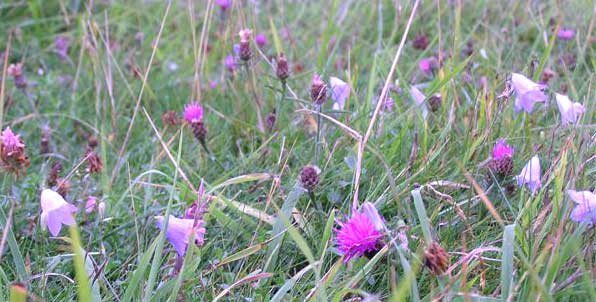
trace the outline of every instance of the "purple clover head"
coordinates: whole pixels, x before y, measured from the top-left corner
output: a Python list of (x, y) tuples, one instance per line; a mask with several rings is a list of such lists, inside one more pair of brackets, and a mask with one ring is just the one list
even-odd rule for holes
[(575, 124), (578, 120), (581, 114), (585, 113), (585, 107), (580, 103), (576, 102), (572, 102), (566, 95), (562, 95), (557, 93), (556, 96), (556, 100), (561, 117), (562, 124), (564, 125), (571, 124)]
[(548, 101), (548, 97), (543, 90), (548, 86), (541, 84), (535, 83), (523, 75), (516, 73), (512, 73), (511, 79), (516, 96), (515, 105), (515, 112), (521, 111), (522, 109), (531, 114), (535, 103), (544, 102)]
[(527, 184), (532, 194), (536, 193), (541, 186), (541, 171), (539, 158), (536, 154), (524, 167), (519, 175), (515, 177), (517, 182), (520, 187)]
[(52, 236), (57, 236), (60, 232), (62, 224), (70, 226), (76, 223), (72, 214), (77, 212), (77, 208), (73, 205), (65, 201), (61, 195), (50, 189), (44, 189), (41, 194), (41, 206), (42, 210), (41, 217), (41, 224), (47, 227)]

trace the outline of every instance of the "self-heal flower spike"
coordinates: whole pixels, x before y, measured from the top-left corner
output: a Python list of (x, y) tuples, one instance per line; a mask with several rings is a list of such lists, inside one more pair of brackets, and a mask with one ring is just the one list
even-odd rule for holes
[(572, 200), (577, 204), (574, 208), (571, 213), (571, 220), (578, 223), (587, 223), (592, 226), (596, 221), (596, 194), (592, 192), (588, 191), (583, 191), (567, 190), (567, 194), (571, 200)]
[(535, 83), (523, 75), (516, 73), (512, 73), (511, 79), (516, 96), (515, 103), (515, 111), (518, 112), (522, 110), (522, 109), (529, 113), (533, 111), (534, 104), (540, 102), (545, 102), (548, 100), (548, 96), (542, 91), (548, 86), (541, 84)]
[(533, 194), (540, 188), (541, 184), (541, 171), (539, 158), (536, 154), (524, 167), (521, 172), (516, 178), (517, 183), (520, 187), (527, 183), (528, 187)]
[(336, 234), (336, 240), (339, 250), (344, 255), (344, 263), (348, 263), (351, 259), (360, 257), (369, 252), (375, 252), (380, 248), (383, 235), (376, 229), (375, 225), (366, 214), (356, 211), (354, 211), (351, 218), (345, 222), (338, 221), (340, 228), (335, 230)]
[(189, 123), (192, 123), (201, 122), (203, 118), (203, 110), (202, 106), (198, 103), (194, 102), (189, 104), (185, 106), (183, 115), (185, 120)]
[(338, 110), (343, 110), (346, 101), (349, 97), (351, 89), (349, 84), (336, 77), (330, 77), (330, 82), (332, 93), (331, 97), (334, 103), (333, 105), (333, 109)]
[(73, 205), (65, 201), (61, 195), (50, 189), (44, 189), (41, 194), (41, 206), (42, 210), (41, 217), (41, 223), (47, 227), (52, 236), (57, 236), (62, 228), (62, 224), (69, 226), (75, 224), (73, 213), (77, 212), (77, 208)]
[[(192, 233), (194, 241), (199, 247), (204, 244), (204, 235), (206, 231), (203, 220), (197, 220), (197, 225), (193, 227), (195, 220), (193, 219), (177, 218), (171, 215), (170, 214), (166, 233), (166, 237), (174, 247), (179, 257), (183, 257), (185, 255), (190, 239)], [(164, 216), (156, 216), (156, 226), (162, 231), (165, 225), (165, 220)]]
[(585, 107), (581, 104), (577, 102), (572, 102), (566, 95), (562, 95), (557, 93), (556, 96), (556, 100), (561, 116), (561, 120), (563, 125), (576, 123), (580, 115), (585, 112)]

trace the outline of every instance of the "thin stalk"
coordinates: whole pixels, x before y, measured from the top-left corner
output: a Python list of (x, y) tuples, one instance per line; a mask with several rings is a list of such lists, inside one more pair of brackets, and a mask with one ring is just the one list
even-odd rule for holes
[(254, 71), (249, 68), (249, 64), (248, 62), (244, 65), (246, 72), (247, 76), (251, 85), (251, 88), (253, 95), (255, 103), (256, 110), (257, 116), (257, 127), (260, 131), (264, 132), (264, 124), (262, 114), (262, 110), (260, 101), (256, 91), (256, 87)]

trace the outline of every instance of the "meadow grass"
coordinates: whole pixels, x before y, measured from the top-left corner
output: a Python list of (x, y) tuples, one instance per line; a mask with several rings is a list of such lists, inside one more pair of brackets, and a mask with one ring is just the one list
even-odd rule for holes
[[(596, 301), (594, 227), (569, 220), (574, 204), (565, 190), (596, 190), (596, 133), (594, 3), (588, 0), (558, 1), (237, 1), (224, 12), (214, 1), (30, 1), (7, 1), (0, 4), (1, 62), (0, 123), (21, 135), (31, 163), (24, 174), (3, 173), (0, 200), (0, 301), (37, 301), (579, 301)], [(345, 263), (335, 241), (338, 220), (345, 221), (359, 204), (372, 202), (385, 219), (384, 240), (378, 251)], [(204, 246), (191, 245), (179, 260), (165, 233), (156, 227), (156, 215), (181, 217), (195, 200), (202, 181), (209, 204), (204, 217), (206, 232)], [(40, 219), (40, 191), (46, 187), (55, 162), (63, 164), (60, 176), (71, 184), (65, 199), (79, 208), (76, 226), (65, 227), (57, 238), (50, 235)], [(513, 71), (538, 81), (547, 71), (556, 74), (548, 83), (549, 102), (536, 105), (532, 113), (514, 112), (515, 95), (506, 94)], [(318, 109), (310, 100), (312, 73), (318, 73), (327, 84), (332, 75), (349, 83), (352, 91), (342, 110), (333, 110), (331, 99)], [(168, 109), (181, 113), (186, 103), (198, 101), (204, 107), (205, 147), (196, 140), (188, 123), (166, 126), (161, 117)], [(252, 57), (247, 66), (238, 63), (233, 73), (224, 68), (224, 58), (231, 54), (243, 27), (265, 35), (269, 41), (262, 48), (252, 43)], [(497, 139), (505, 138), (514, 149), (513, 174), (500, 178), (486, 167)], [(513, 179), (534, 154), (540, 156), (543, 186), (534, 194)], [(562, 125), (553, 92), (563, 93), (586, 108), (576, 124)], [(438, 274), (429, 269), (425, 254), (431, 242), (438, 242), (450, 257), (446, 269)], [(439, 93), (441, 103), (424, 118), (408, 92), (415, 84), (428, 98)], [(320, 167), (319, 182), (311, 193), (304, 189), (298, 176), (305, 165)], [(89, 174), (86, 153), (89, 138), (96, 137), (103, 169)], [(19, 89), (7, 72), (9, 64), (23, 62), (27, 88)], [(291, 72), (285, 83), (276, 78), (275, 59), (281, 51), (287, 56)], [(419, 61), (433, 56), (441, 61), (430, 77), (419, 70)], [(71, 44), (65, 57), (56, 54), (55, 38), (67, 36)], [(84, 212), (89, 195), (105, 203), (105, 211)], [(557, 28), (573, 28), (576, 36), (570, 40), (557, 39)], [(395, 100), (391, 111), (375, 104), (381, 95)], [(413, 48), (414, 39), (427, 36), (429, 45), (423, 50)], [(50, 153), (40, 153), (40, 141), (49, 137)], [(266, 120), (275, 111), (273, 129), (267, 129)]]

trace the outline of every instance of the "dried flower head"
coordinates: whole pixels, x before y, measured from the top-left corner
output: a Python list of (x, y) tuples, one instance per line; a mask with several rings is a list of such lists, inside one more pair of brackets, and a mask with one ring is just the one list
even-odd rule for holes
[(164, 125), (169, 126), (175, 127), (178, 123), (179, 122), (179, 118), (177, 112), (172, 110), (168, 110), (170, 111), (166, 111), (162, 116), (162, 121)]
[(250, 46), (250, 40), (252, 33), (253, 32), (249, 29), (248, 28), (241, 30), (238, 34), (240, 38), (239, 51), (239, 56), (241, 60), (246, 61), (250, 60), (252, 53)]
[(266, 120), (268, 130), (271, 131), (274, 129), (276, 121), (276, 113), (275, 109), (269, 113)]
[[(197, 220), (197, 224), (195, 225), (195, 219), (177, 218), (171, 215), (170, 214), (168, 221), (167, 229), (165, 231), (166, 237), (174, 247), (179, 257), (183, 257), (185, 254), (192, 234), (194, 242), (198, 247), (204, 244), (204, 235), (207, 230), (203, 227), (205, 223), (203, 220)], [(166, 222), (164, 216), (156, 216), (156, 224), (159, 229), (163, 230)]]
[(55, 191), (48, 189), (44, 189), (41, 194), (41, 206), (42, 210), (41, 217), (41, 224), (46, 226), (52, 235), (53, 236), (57, 236), (61, 230), (62, 224), (70, 226), (76, 223), (72, 214), (77, 212), (77, 208), (73, 205), (65, 201), (63, 197)]
[(191, 123), (201, 122), (203, 118), (203, 108), (198, 102), (195, 102), (188, 104), (185, 106), (183, 115), (185, 120), (189, 123), (193, 124)]
[(326, 84), (322, 81), (319, 75), (315, 73), (313, 76), (310, 93), (313, 103), (320, 105), (324, 103), (327, 97), (327, 88)]
[(380, 231), (378, 231), (374, 224), (366, 214), (354, 210), (350, 219), (345, 222), (337, 221), (340, 228), (335, 230), (336, 234), (336, 241), (340, 251), (344, 257), (344, 263), (348, 262), (352, 259), (360, 257), (369, 252), (375, 252), (380, 248), (383, 236)]
[(513, 170), (513, 158), (512, 158), (514, 151), (513, 147), (507, 145), (505, 139), (498, 139), (493, 148), (492, 153), (492, 158), (489, 166), (498, 176), (503, 177), (511, 174)]
[(423, 34), (421, 35), (417, 35), (414, 39), (412, 43), (413, 48), (419, 50), (424, 50), (428, 47), (429, 43), (429, 40), (427, 36)]
[(303, 167), (300, 173), (300, 182), (302, 185), (302, 187), (309, 191), (313, 191), (315, 189), (319, 182), (319, 177), (320, 169), (317, 167), (312, 165), (308, 165), (304, 167)]
[(18, 177), (24, 169), (29, 166), (30, 162), (25, 153), (25, 145), (19, 135), (15, 134), (8, 126), (0, 135), (0, 160), (3, 168), (10, 172), (14, 172)]
[(429, 97), (428, 102), (431, 111), (435, 112), (439, 110), (441, 108), (442, 104), (442, 97), (440, 93), (435, 93)]
[(449, 263), (449, 256), (445, 250), (441, 246), (437, 241), (433, 241), (428, 247), (424, 254), (424, 263), (427, 268), (435, 275), (441, 275), (446, 269)]
[(56, 188), (56, 192), (62, 196), (64, 198), (66, 198), (70, 190), (71, 185), (69, 180), (65, 178), (59, 178), (57, 181)]
[(103, 165), (102, 161), (100, 157), (96, 152), (91, 149), (87, 149), (85, 156), (87, 165), (87, 171), (90, 173), (101, 173), (102, 169), (103, 169)]
[(277, 61), (276, 70), (276, 74), (278, 78), (282, 81), (285, 81), (289, 76), (289, 70), (288, 63), (284, 54), (285, 53), (280, 53), (280, 54)]
[(47, 154), (51, 152), (50, 147), (50, 131), (49, 129), (46, 125), (42, 130), (40, 141), (40, 154), (45, 155), (43, 154)]
[(208, 133), (208, 131), (205, 125), (202, 121), (198, 122), (194, 122), (190, 124), (193, 134), (199, 141), (204, 143)]

